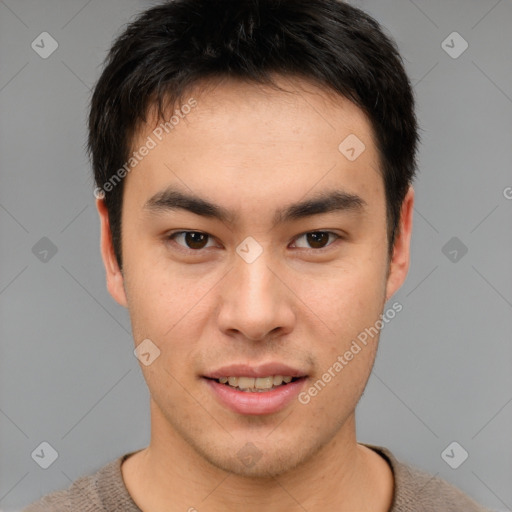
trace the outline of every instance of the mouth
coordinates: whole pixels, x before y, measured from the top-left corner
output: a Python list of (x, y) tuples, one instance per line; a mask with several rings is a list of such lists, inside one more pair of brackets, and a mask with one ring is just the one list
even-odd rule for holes
[(259, 415), (276, 413), (291, 404), (305, 386), (308, 377), (304, 372), (279, 363), (269, 363), (256, 367), (245, 365), (232, 365), (221, 368), (207, 375), (203, 375), (203, 380), (219, 404), (239, 414), (246, 415)]
[(222, 377), (215, 379), (205, 377), (211, 380), (213, 380), (221, 384), (237, 390), (249, 393), (262, 393), (271, 391), (305, 378), (306, 377), (294, 377), (290, 376), (274, 375), (275, 376), (257, 377), (238, 376)]

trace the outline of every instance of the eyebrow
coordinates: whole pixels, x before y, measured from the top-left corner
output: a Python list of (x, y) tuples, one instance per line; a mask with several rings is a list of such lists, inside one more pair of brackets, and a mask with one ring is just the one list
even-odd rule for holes
[[(276, 211), (273, 221), (273, 226), (306, 218), (311, 216), (339, 211), (356, 212), (363, 213), (367, 204), (360, 196), (340, 190), (323, 191), (309, 199), (288, 205)], [(151, 213), (157, 214), (180, 210), (184, 210), (203, 217), (215, 219), (228, 224), (232, 224), (239, 218), (236, 214), (220, 205), (215, 204), (205, 199), (190, 193), (185, 193), (174, 188), (170, 187), (157, 193), (145, 202), (143, 209)]]

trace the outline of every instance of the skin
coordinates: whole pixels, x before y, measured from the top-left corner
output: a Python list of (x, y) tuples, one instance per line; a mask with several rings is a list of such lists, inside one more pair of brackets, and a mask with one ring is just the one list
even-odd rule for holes
[[(386, 302), (404, 283), (409, 265), (414, 193), (411, 187), (402, 205), (400, 229), (391, 260), (387, 256), (385, 193), (370, 122), (355, 104), (305, 81), (280, 77), (276, 81), (289, 92), (227, 79), (190, 91), (198, 105), (126, 176), (122, 214), (123, 271), (119, 269), (113, 253), (107, 213), (101, 198), (96, 201), (101, 223), (101, 251), (106, 270), (107, 288), (116, 301), (129, 309), (135, 345), (149, 337), (162, 353), (150, 366), (140, 365), (150, 391), (151, 437), (149, 446), (128, 458), (122, 466), (123, 479), (136, 504), (145, 512), (184, 511), (258, 511), (389, 511), (393, 493), (393, 474), (383, 457), (356, 442), (355, 409), (369, 377), (377, 350), (377, 336), (306, 406), (294, 400), (278, 413), (257, 416), (237, 414), (218, 402), (201, 376), (226, 364), (279, 361), (302, 370), (309, 376), (305, 389), (318, 380), (349, 347), (358, 334), (378, 321)], [(342, 189), (364, 199), (365, 209), (325, 213), (273, 226), (274, 211), (322, 192)], [(238, 216), (232, 224), (180, 210), (150, 212), (143, 207), (147, 200), (170, 185), (225, 207)], [(367, 149), (352, 163), (337, 148), (349, 134), (356, 134)], [(257, 240), (264, 252), (251, 264), (237, 255), (236, 248), (248, 235)], [(210, 234), (200, 250), (191, 248), (183, 235), (169, 240), (169, 235), (182, 229)], [(262, 458), (247, 468), (236, 455), (249, 441), (256, 446)], [(159, 121), (153, 112), (133, 140), (133, 149), (140, 148)], [(313, 245), (305, 233), (327, 231), (344, 236)]]

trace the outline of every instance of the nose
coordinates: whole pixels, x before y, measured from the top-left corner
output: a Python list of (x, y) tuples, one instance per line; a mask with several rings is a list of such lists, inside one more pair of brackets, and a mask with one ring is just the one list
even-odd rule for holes
[(271, 337), (287, 334), (292, 331), (296, 318), (295, 310), (293, 302), (293, 293), (289, 288), (283, 271), (279, 272), (277, 263), (271, 261), (265, 251), (254, 261), (249, 263), (240, 257), (236, 257), (233, 270), (229, 272), (223, 281), (220, 293), (220, 308), (217, 319), (219, 326), (223, 333), (233, 336), (237, 335), (252, 341), (267, 340)]

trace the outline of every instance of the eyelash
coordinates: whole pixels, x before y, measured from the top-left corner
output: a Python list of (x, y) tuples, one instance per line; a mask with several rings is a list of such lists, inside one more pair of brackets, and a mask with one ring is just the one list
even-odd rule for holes
[[(185, 235), (189, 233), (194, 233), (202, 235), (209, 237), (208, 241), (214, 238), (207, 233), (199, 231), (189, 230), (185, 230), (183, 231), (179, 231), (166, 235), (165, 240), (168, 241), (172, 241), (178, 245), (180, 250), (189, 253), (198, 254), (202, 252), (207, 248), (195, 249), (188, 248), (182, 245), (175, 242), (175, 238), (180, 235)], [(309, 234), (324, 234), (333, 235), (336, 239), (324, 247), (318, 249), (312, 248), (298, 248), (304, 251), (309, 252), (320, 253), (327, 250), (339, 240), (342, 240), (344, 237), (336, 233), (329, 231), (315, 230), (317, 231), (309, 231), (301, 234), (297, 236), (294, 240), (296, 240)]]

